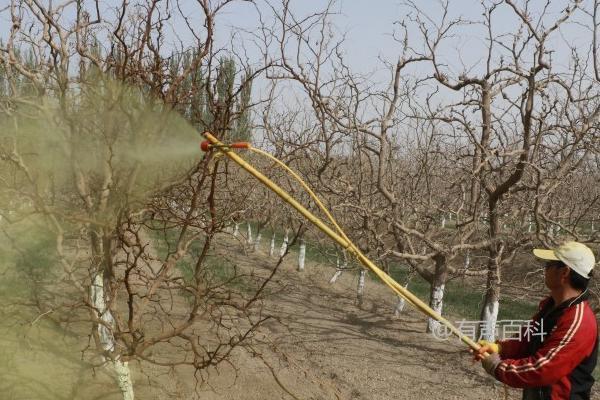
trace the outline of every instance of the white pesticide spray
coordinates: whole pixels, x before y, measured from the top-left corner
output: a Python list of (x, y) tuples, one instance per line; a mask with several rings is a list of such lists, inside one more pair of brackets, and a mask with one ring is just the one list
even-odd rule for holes
[[(99, 74), (67, 94), (59, 101), (53, 97), (12, 99), (18, 106), (9, 113), (0, 112), (0, 212), (2, 218), (0, 255), (5, 268), (21, 268), (23, 254), (51, 254), (47, 260), (34, 260), (36, 284), (55, 294), (50, 298), (43, 297), (45, 292), (35, 293), (47, 308), (41, 315), (53, 313), (68, 305), (80, 303), (82, 296), (87, 296), (91, 306), (72, 311), (84, 315), (92, 313), (103, 323), (91, 322), (100, 339), (99, 353), (113, 353), (110, 358), (104, 357), (107, 366), (111, 366), (124, 400), (134, 400), (133, 385), (128, 363), (120, 360), (114, 334), (115, 322), (108, 305), (112, 303), (104, 282), (103, 259), (115, 257), (102, 241), (93, 238), (112, 238), (124, 213), (134, 212), (142, 207), (167, 184), (186, 174), (200, 156), (197, 133), (185, 120), (167, 106), (150, 98), (140, 90), (131, 88)], [(22, 293), (13, 293), (17, 299), (33, 295), (25, 284)], [(56, 365), (45, 365), (45, 371), (56, 371)]]

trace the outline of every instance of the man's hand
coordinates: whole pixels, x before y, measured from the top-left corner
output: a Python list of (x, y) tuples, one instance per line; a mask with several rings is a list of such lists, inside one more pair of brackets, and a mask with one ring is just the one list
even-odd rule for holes
[(497, 367), (500, 363), (501, 361), (500, 356), (496, 353), (491, 353), (490, 355), (482, 359), (482, 366), (486, 372), (495, 378), (495, 371)]
[(500, 346), (496, 343), (489, 342), (485, 340), (481, 340), (477, 342), (481, 346), (479, 350), (471, 352), (474, 354), (474, 361), (478, 361), (480, 360), (485, 371), (493, 377), (495, 377), (495, 370), (501, 361), (499, 354), (500, 350)]
[(479, 340), (478, 343), (481, 346), (480, 349), (475, 352), (471, 352), (474, 353), (474, 361), (479, 361), (485, 359), (485, 353), (492, 354), (496, 354), (500, 353), (500, 348), (499, 344), (491, 342), (484, 340)]

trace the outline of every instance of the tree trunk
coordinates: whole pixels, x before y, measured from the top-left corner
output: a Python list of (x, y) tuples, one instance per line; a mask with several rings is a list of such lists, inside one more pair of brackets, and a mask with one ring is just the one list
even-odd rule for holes
[[(430, 300), (429, 305), (435, 312), (441, 315), (443, 308), (443, 300), (445, 289), (445, 283), (432, 285), (430, 296)], [(439, 322), (431, 318), (428, 319), (427, 333), (433, 333), (439, 331)]]
[[(499, 307), (500, 287), (500, 268), (499, 261), (501, 257), (502, 249), (502, 245), (498, 243), (494, 243), (488, 247), (489, 257), (485, 299), (480, 312), (480, 318), (482, 325), (478, 332), (477, 336), (491, 341), (495, 340), (495, 329), (497, 322), (498, 311)], [(490, 219), (489, 233), (490, 239), (496, 238), (499, 230), (499, 221), (495, 206), (496, 202), (489, 205), (489, 221)]]
[[(103, 359), (109, 363), (114, 371), (116, 380), (124, 400), (134, 400), (134, 395), (133, 385), (128, 364), (122, 361), (116, 347), (116, 341), (113, 334), (115, 321), (110, 310), (107, 306), (110, 300), (106, 287), (110, 288), (110, 283), (113, 278), (112, 251), (113, 244), (109, 236), (99, 228), (90, 230), (90, 239), (92, 251), (92, 267), (97, 271), (93, 277), (90, 288), (90, 302), (93, 307), (92, 311), (101, 323), (94, 323), (98, 338), (99, 345), (103, 351)], [(107, 361), (107, 353), (110, 359)]]
[(134, 400), (133, 382), (132, 381), (129, 367), (128, 362), (124, 362), (120, 360), (114, 360), (112, 363), (117, 376), (117, 382), (123, 396), (123, 400)]
[[(442, 315), (443, 305), (443, 301), (445, 290), (445, 284), (447, 280), (448, 273), (447, 271), (446, 258), (441, 255), (437, 255), (434, 257), (435, 263), (435, 273), (431, 285), (429, 306), (438, 314)], [(440, 323), (432, 318), (428, 318), (427, 333), (432, 333), (439, 332), (439, 327)]]
[(275, 232), (273, 232), (270, 244), (269, 255), (269, 257), (273, 257), (274, 253), (275, 245), (275, 239), (276, 235)]
[[(404, 297), (400, 296), (398, 296), (398, 300), (395, 306), (394, 311), (394, 316), (398, 318), (403, 311), (406, 304), (406, 301)], [(404, 286), (405, 289), (408, 289), (408, 286), (410, 282), (410, 277), (409, 277), (406, 282)]]
[(346, 252), (343, 252), (343, 256), (344, 260), (342, 267), (340, 269), (340, 262), (339, 255), (337, 256), (336, 261), (336, 271), (332, 277), (329, 281), (330, 284), (334, 284), (341, 275), (343, 271), (343, 270), (347, 268), (347, 256)]
[(298, 271), (304, 271), (305, 265), (306, 245), (304, 239), (300, 239), (299, 249), (298, 264)]
[[(486, 293), (480, 314), (481, 327), (478, 331), (478, 336), (486, 340), (491, 341), (495, 341), (495, 329), (497, 322), (499, 308), (500, 286), (500, 268), (495, 261), (498, 258), (491, 258), (488, 267), (488, 272), (486, 286)], [(491, 252), (496, 254), (496, 251)]]
[(334, 274), (330, 280), (329, 281), (330, 284), (334, 284), (341, 275), (342, 274), (342, 270), (338, 269)]
[(405, 306), (406, 301), (405, 300), (403, 297), (399, 296), (398, 297), (398, 301), (394, 309), (394, 315), (395, 317), (399, 317), (403, 311)]
[(259, 246), (262, 238), (262, 232), (258, 232), (253, 246), (254, 252), (256, 252), (259, 250)]
[(289, 239), (288, 230), (286, 229), (284, 238), (280, 248), (280, 255), (281, 257), (286, 253), (288, 246)]
[(248, 244), (252, 244), (253, 243), (252, 238), (252, 229), (250, 223), (247, 223), (247, 242)]
[[(114, 337), (110, 328), (114, 327), (114, 319), (110, 311), (106, 306), (108, 300), (108, 296), (104, 289), (104, 273), (99, 271), (96, 275), (90, 289), (90, 299), (93, 306), (96, 317), (103, 321), (105, 324), (98, 324), (97, 329), (98, 336), (103, 350), (107, 352), (114, 352), (116, 345)], [(128, 363), (122, 361), (118, 358), (109, 361), (115, 373), (118, 385), (124, 400), (134, 400), (133, 384)]]
[(493, 298), (492, 297), (489, 301), (486, 297), (486, 301), (482, 310), (481, 317), (482, 327), (479, 336), (483, 339), (493, 342), (496, 338), (496, 326), (499, 308), (499, 303), (497, 299)]
[(236, 222), (234, 226), (233, 236), (236, 237), (238, 236), (239, 232), (239, 224)]
[(363, 302), (364, 293), (365, 281), (366, 270), (363, 268), (361, 268), (359, 275), (358, 283), (357, 288), (357, 303), (359, 307), (362, 306)]

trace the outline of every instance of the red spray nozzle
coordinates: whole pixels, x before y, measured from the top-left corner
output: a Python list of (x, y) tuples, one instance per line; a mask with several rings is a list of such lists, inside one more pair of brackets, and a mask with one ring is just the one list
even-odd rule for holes
[(218, 145), (211, 144), (208, 140), (202, 141), (200, 146), (202, 151), (207, 152), (213, 148), (214, 147), (232, 148), (237, 149), (248, 149), (251, 147), (250, 143), (246, 142), (235, 142), (230, 144)]

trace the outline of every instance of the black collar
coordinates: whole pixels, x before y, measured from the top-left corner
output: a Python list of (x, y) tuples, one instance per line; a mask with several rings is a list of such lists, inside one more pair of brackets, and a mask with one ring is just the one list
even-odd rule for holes
[(547, 316), (549, 314), (559, 310), (563, 310), (567, 308), (580, 303), (588, 299), (589, 296), (588, 289), (585, 289), (580, 295), (568, 299), (556, 306), (554, 304), (554, 299), (550, 296), (548, 302), (546, 305), (544, 314)]

